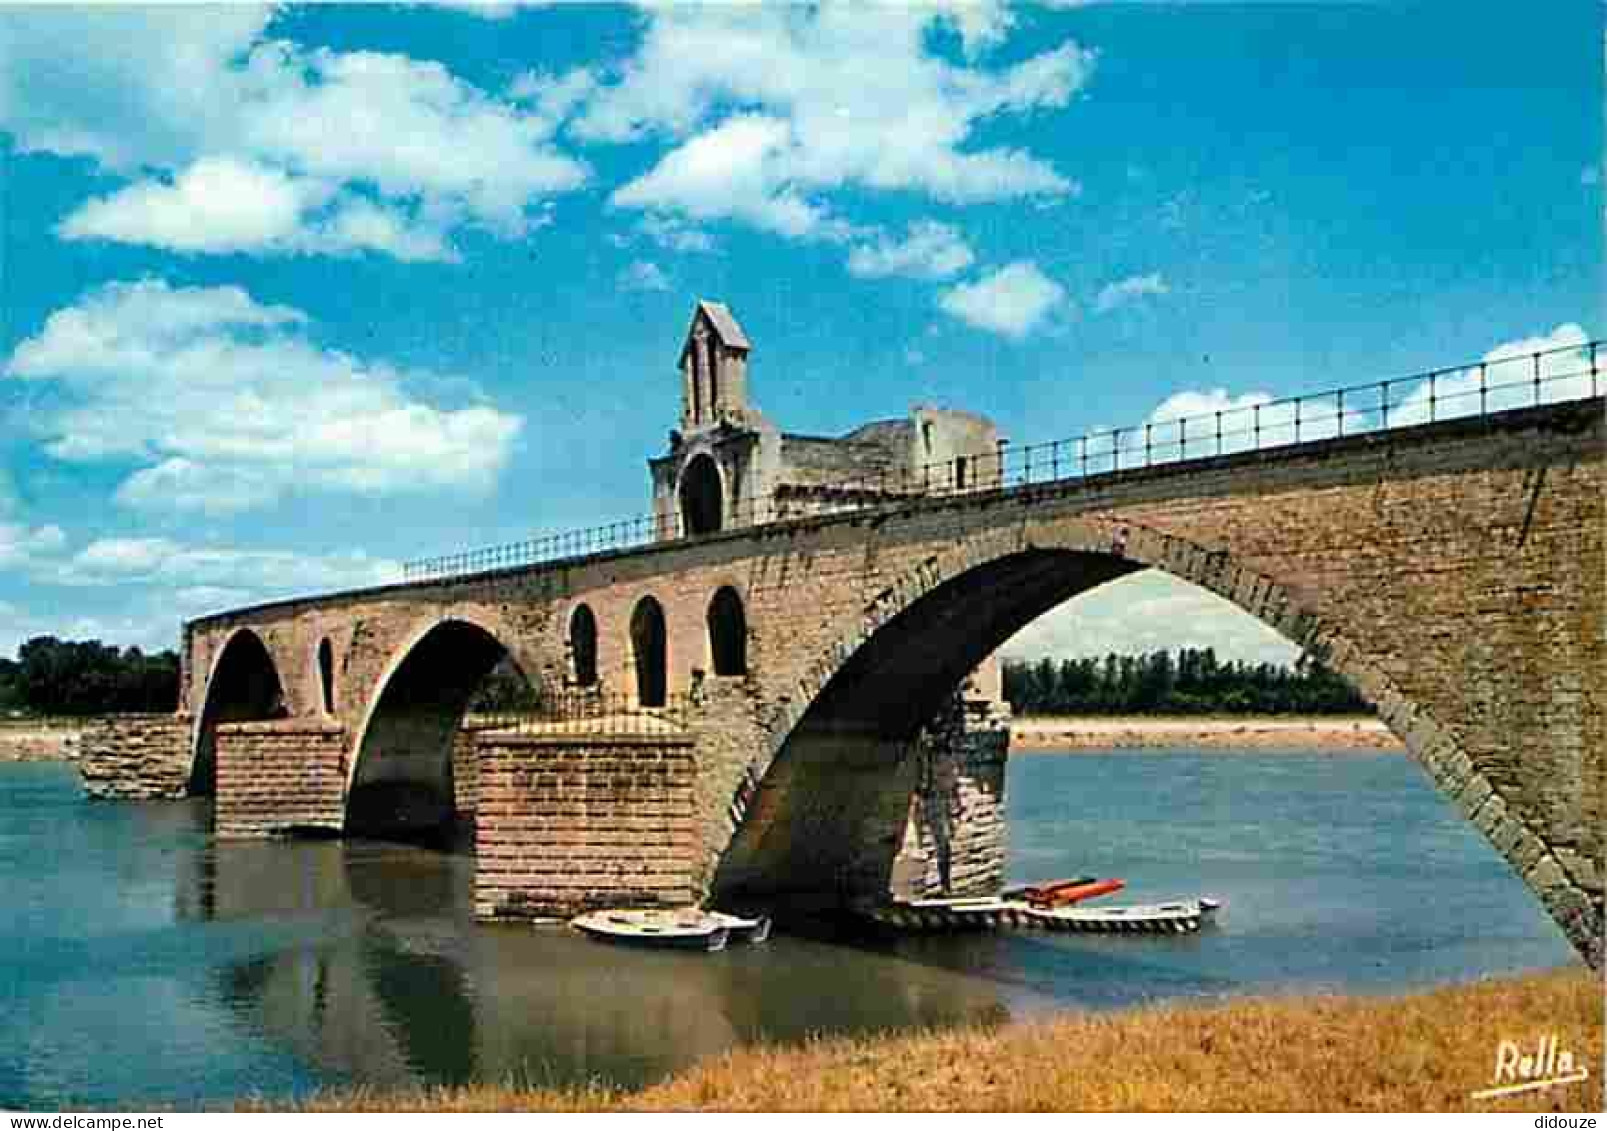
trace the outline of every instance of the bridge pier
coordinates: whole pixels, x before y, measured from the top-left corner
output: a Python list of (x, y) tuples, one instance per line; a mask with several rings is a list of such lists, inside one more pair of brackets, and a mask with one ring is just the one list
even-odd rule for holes
[(902, 841), (892, 869), (888, 894), (901, 898), (995, 894), (1002, 886), (1007, 852), (1007, 820), (1005, 810), (1005, 780), (1010, 738), (1007, 709), (997, 703), (958, 698), (916, 739), (916, 782)]
[[(864, 721), (829, 714), (794, 733), (760, 778), (746, 777), (735, 798), (723, 793), (730, 809), (707, 822), (715, 863), (710, 889), (715, 901), (794, 900), (852, 902), (992, 893), (1002, 883), (1007, 839), (1004, 799), (1009, 730), (1002, 703), (949, 696), (935, 717), (908, 737), (884, 734)], [(743, 718), (730, 713), (721, 720), (704, 719), (704, 748), (741, 749), (748, 765), (765, 738), (757, 728), (743, 728)]]
[(193, 719), (186, 713), (171, 714), (118, 715), (95, 720), (87, 725), (82, 737), (79, 767), (87, 796), (94, 799), (138, 800), (183, 798), (189, 794)]
[(475, 914), (488, 920), (570, 916), (594, 908), (627, 906), (684, 906), (700, 898), (698, 834), (693, 801), (697, 774), (696, 739), (690, 732), (611, 733), (604, 729), (577, 732), (558, 723), (548, 732), (481, 730), (474, 737), (477, 759)]
[(225, 723), (216, 727), (216, 767), (215, 834), (220, 838), (245, 838), (302, 833), (338, 835), (345, 829), (347, 732), (341, 723), (323, 719), (295, 718), (255, 722)]

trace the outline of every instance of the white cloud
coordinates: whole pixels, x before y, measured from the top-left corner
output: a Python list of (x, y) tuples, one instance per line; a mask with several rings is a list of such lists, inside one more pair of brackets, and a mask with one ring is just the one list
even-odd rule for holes
[(589, 173), (582, 163), (558, 150), (552, 137), (577, 97), (575, 80), (527, 86), (520, 101), (505, 101), (464, 82), (439, 64), (392, 54), (311, 49), (268, 37), (273, 8), (74, 8), (0, 9), (0, 125), (23, 151), (87, 157), (132, 183), (70, 214), (59, 229), (66, 238), (114, 240), (196, 253), (240, 251), (328, 253), (376, 252), (411, 259), (450, 259), (450, 232), (473, 225), (506, 237), (523, 235), (540, 222), (549, 198), (584, 185)]
[(62, 585), (94, 585), (157, 584), (188, 593), (190, 597), (215, 597), (226, 591), (232, 598), (261, 599), (289, 593), (354, 588), (383, 584), (400, 578), (399, 563), (356, 552), (318, 555), (277, 550), (195, 547), (160, 538), (105, 538), (94, 541), (63, 561), (54, 579)]
[(973, 283), (957, 285), (942, 292), (938, 304), (947, 313), (973, 326), (1020, 341), (1041, 325), (1065, 299), (1065, 290), (1062, 286), (1042, 273), (1031, 261), (1017, 261)]
[(520, 7), (530, 6), (520, 0), (427, 0), (428, 6), (457, 11), (491, 20), (504, 20), (515, 14)]
[(372, 250), (406, 261), (455, 259), (442, 227), (407, 215), (404, 211), (339, 191), (337, 182), (289, 175), (279, 170), (225, 157), (202, 158), (173, 178), (148, 178), (85, 204), (58, 225), (58, 235), (67, 240), (103, 239), (118, 242), (148, 244), (179, 252), (200, 253), (249, 252), (346, 254)]
[(649, 213), (642, 217), (636, 227), (637, 231), (667, 251), (680, 252), (712, 252), (717, 249), (714, 240), (708, 233), (689, 226), (673, 217)]
[(128, 242), (150, 242), (182, 251), (229, 251), (270, 244), (297, 234), (301, 213), (312, 204), (312, 195), (327, 192), (327, 186), (228, 158), (209, 158), (198, 162), (169, 184), (146, 180), (84, 205), (61, 225), (58, 232), (66, 239), (100, 238)]
[(832, 229), (826, 208), (781, 185), (787, 178), (783, 168), (791, 142), (791, 127), (787, 120), (760, 115), (739, 115), (696, 137), (666, 156), (653, 170), (616, 190), (611, 199), (618, 206), (676, 210), (696, 220), (735, 218), (760, 229), (791, 237), (831, 235)]
[(62, 550), (66, 543), (65, 533), (58, 526), (31, 527), (16, 523), (0, 522), (0, 569), (22, 569), (48, 559)]
[(226, 586), (212, 585), (198, 585), (177, 589), (171, 593), (172, 601), (190, 615), (221, 611), (247, 606), (252, 603), (252, 594), (250, 590)]
[(1141, 276), (1133, 276), (1105, 285), (1097, 294), (1094, 305), (1098, 312), (1105, 313), (1145, 297), (1165, 295), (1170, 292), (1168, 286), (1160, 273), (1152, 273)]
[(203, 514), (214, 517), (231, 515), (264, 507), (276, 501), (283, 488), (281, 483), (248, 467), (214, 466), (181, 457), (170, 457), (155, 465), (135, 471), (119, 486), (114, 497), (116, 502), (131, 509), (148, 513), (174, 512)]
[(706, 219), (727, 218), (792, 237), (845, 238), (853, 230), (831, 210), (829, 194), (848, 188), (918, 192), (946, 202), (965, 203), (1074, 192), (1076, 185), (1046, 162), (1017, 148), (966, 149), (975, 128), (988, 117), (1065, 106), (1089, 78), (1094, 56), (1071, 42), (1007, 68), (957, 66), (930, 52), (929, 31), (942, 24), (958, 29), (971, 56), (1002, 38), (1011, 20), (999, 5), (959, 3), (939, 6), (832, 4), (815, 7), (658, 7), (649, 12), (640, 49), (622, 66), (619, 81), (602, 86), (570, 128), (578, 136), (595, 141), (627, 142), (666, 137), (677, 144), (652, 170), (614, 192), (613, 204)]
[(252, 55), (250, 72), (261, 72), (255, 91), (260, 101), (243, 115), (242, 130), (250, 148), (292, 162), (308, 174), (344, 181), (373, 181), (384, 196), (402, 199), (418, 193), (438, 209), (458, 212), (505, 235), (523, 234), (525, 208), (548, 194), (576, 189), (587, 179), (583, 165), (549, 146), (555, 122), (544, 113), (525, 113), (457, 79), (441, 64), (370, 52), (304, 51), (282, 42), (259, 47)]
[(1146, 419), (1150, 422), (1163, 422), (1179, 419), (1211, 416), (1218, 412), (1241, 412), (1272, 401), (1272, 394), (1256, 391), (1234, 397), (1225, 388), (1210, 390), (1185, 390), (1167, 397)]
[[(1122, 453), (1137, 453), (1147, 448), (1149, 463), (1160, 463), (1182, 458), (1199, 458), (1330, 438), (1339, 434), (1338, 401), (1313, 397), (1297, 406), (1291, 399), (1278, 400), (1263, 390), (1234, 395), (1224, 388), (1207, 390), (1183, 390), (1168, 397), (1145, 418), (1145, 427), (1125, 429), (1119, 439)], [(1352, 404), (1344, 408), (1346, 432), (1363, 431), (1366, 422), (1359, 406)], [(1122, 466), (1131, 466), (1131, 455), (1123, 455)], [(1102, 453), (1110, 449), (1096, 443), (1094, 450)]]
[(48, 587), (99, 588), (121, 600), (118, 613), (70, 614), (61, 610), (84, 603), (82, 599), (64, 600), (41, 597), (38, 604), (0, 604), (0, 655), (13, 655), (18, 645), (30, 637), (47, 634), (69, 639), (96, 639), (125, 646), (172, 648), (179, 644), (179, 618), (293, 595), (372, 586), (400, 579), (400, 563), (356, 553), (306, 554), (283, 550), (192, 546), (161, 538), (101, 538), (73, 552), (59, 528), (31, 532), (33, 544), (25, 557), (7, 558), (8, 548), (16, 545), (12, 530), (0, 523), (0, 568), (16, 568), (34, 583), (25, 595), (44, 594)]
[(12, 134), (20, 151), (89, 157), (113, 171), (135, 172), (150, 166), (173, 168), (193, 161), (226, 137), (238, 111), (232, 88), (240, 79), (232, 68), (265, 33), (274, 13), (271, 4), (141, 10), (110, 6), (75, 8), (64, 5), (0, 8), (0, 126)]
[(935, 13), (953, 28), (960, 38), (967, 58), (973, 58), (1004, 41), (1015, 22), (1014, 15), (1006, 4), (997, 0), (937, 0), (931, 6)]
[(1292, 664), (1300, 650), (1263, 622), (1219, 596), (1158, 570), (1148, 570), (1111, 581), (1050, 611), (1012, 637), (999, 651), (1002, 656), (1013, 659), (1101, 657), (1109, 652), (1134, 653), (1183, 648), (1215, 648), (1219, 659)]
[[(1343, 400), (1325, 393), (1278, 400), (1264, 390), (1235, 395), (1223, 388), (1181, 391), (1168, 397), (1147, 416), (1144, 426), (1122, 429), (1119, 438), (1104, 432), (1090, 442), (1090, 471), (1110, 470), (1119, 451), (1121, 467), (1134, 466), (1135, 457), (1146, 450), (1149, 463), (1232, 453), (1362, 433), (1383, 427), (1378, 389), (1362, 387)], [(1500, 344), (1484, 355), (1481, 366), (1448, 370), (1412, 384), (1397, 383), (1390, 394), (1389, 427), (1399, 427), (1494, 411), (1593, 396), (1588, 334), (1578, 323), (1565, 323), (1544, 334)], [(1598, 374), (1594, 391), (1600, 393), (1604, 383)], [(1537, 354), (1540, 385), (1536, 390)]]
[(159, 280), (107, 284), (49, 317), (40, 332), (20, 344), (3, 370), (7, 378), (55, 381), (66, 394), (64, 405), (30, 420), (52, 456), (68, 461), (131, 461), (140, 465), (119, 487), (118, 501), (135, 509), (222, 514), (263, 506), (296, 489), (335, 490), (375, 496), (434, 491), (488, 490), (509, 456), (522, 420), (482, 404), (442, 409), (410, 396), (407, 386), (421, 382), (387, 366), (319, 347), (305, 334), (306, 315), (292, 308), (259, 304), (239, 288), (174, 288)]
[(667, 291), (671, 288), (669, 280), (658, 266), (650, 262), (637, 260), (633, 262), (621, 271), (616, 284), (623, 290), (632, 291)]
[(972, 250), (956, 230), (948, 225), (931, 221), (923, 221), (911, 224), (904, 240), (895, 241), (880, 233), (873, 243), (860, 244), (852, 249), (848, 262), (849, 273), (863, 277), (876, 277), (894, 275), (934, 280), (948, 278), (968, 268), (975, 261)]
[[(1588, 349), (1589, 335), (1578, 323), (1563, 323), (1544, 334), (1502, 343), (1482, 356), (1483, 365), (1445, 373), (1416, 384), (1389, 414), (1390, 426), (1400, 426), (1531, 405), (1592, 396), (1591, 362)], [(1598, 393), (1604, 390), (1599, 373), (1593, 389)]]
[(578, 67), (561, 74), (527, 71), (517, 76), (509, 86), (508, 96), (531, 111), (542, 115), (553, 131), (579, 109), (596, 90), (598, 83), (597, 73), (592, 68)]

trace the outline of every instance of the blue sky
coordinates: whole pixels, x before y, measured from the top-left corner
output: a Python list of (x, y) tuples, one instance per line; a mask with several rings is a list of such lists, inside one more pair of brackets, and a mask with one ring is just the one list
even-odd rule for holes
[[(1196, 408), (1410, 373), (1488, 354), (1512, 343), (1572, 344), (1603, 329), (1603, 17), (1595, 2), (1533, 6), (1443, 4), (678, 6), (0, 8), (0, 419), (0, 654), (38, 631), (164, 646), (185, 617), (248, 600), (380, 580), (402, 559), (631, 516), (646, 510), (646, 458), (660, 451), (677, 410), (676, 352), (694, 296), (724, 299), (752, 337), (754, 397), (786, 429), (834, 434), (925, 400), (986, 411), (1019, 444)], [(1136, 578), (1048, 617), (1016, 643), (1021, 652), (1215, 643), (1231, 655), (1286, 655), (1271, 632), (1159, 578)]]

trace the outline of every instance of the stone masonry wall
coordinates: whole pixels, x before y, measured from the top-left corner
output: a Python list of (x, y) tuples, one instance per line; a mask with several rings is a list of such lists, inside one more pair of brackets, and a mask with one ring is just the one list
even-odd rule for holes
[(633, 905), (677, 906), (696, 902), (697, 832), (692, 799), (697, 772), (694, 737), (686, 734), (618, 735), (481, 731), (477, 736), (479, 793), (476, 826), (475, 908), (480, 919), (512, 919), (572, 915), (595, 907)]
[(454, 734), (452, 752), (452, 769), (455, 812), (458, 818), (472, 818), (476, 812), (478, 792), (478, 761), (477, 736), (484, 728), (464, 723)]
[(214, 830), (219, 838), (249, 838), (311, 831), (340, 832), (345, 824), (346, 738), (344, 728), (323, 718), (222, 724), (217, 731), (217, 789)]
[(142, 800), (183, 798), (186, 794), (191, 769), (190, 750), (193, 720), (186, 714), (113, 715), (89, 722), (82, 732), (79, 767), (87, 796), (94, 799)]
[(900, 850), (893, 863), (891, 894), (901, 898), (995, 894), (1002, 886), (1007, 853), (1005, 786), (1010, 733), (1006, 714), (990, 711), (984, 702), (972, 713), (961, 703), (922, 733), (916, 746), (917, 781)]

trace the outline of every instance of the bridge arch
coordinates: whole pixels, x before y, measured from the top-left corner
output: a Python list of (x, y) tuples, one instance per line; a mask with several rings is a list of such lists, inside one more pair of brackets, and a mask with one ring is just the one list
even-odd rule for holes
[[(923, 560), (866, 606), (841, 616), (780, 703), (766, 729), (764, 747), (733, 794), (733, 810), (742, 816), (716, 860), (711, 883), (716, 896), (764, 892), (772, 876), (805, 877), (820, 891), (855, 894), (887, 890), (918, 771), (910, 754), (915, 735), (951, 698), (967, 674), (1019, 630), (1063, 602), (1126, 574), (1157, 568), (1223, 597), (1317, 657), (1359, 689), (1434, 781), (1525, 879), (1572, 938), (1600, 937), (1594, 909), (1570, 890), (1536, 882), (1537, 870), (1559, 867), (1535, 832), (1521, 826), (1448, 729), (1426, 705), (1410, 701), (1343, 628), (1318, 614), (1314, 598), (1244, 565), (1226, 548), (1210, 547), (1116, 519), (1077, 517), (988, 529)], [(823, 795), (847, 800), (826, 813), (806, 799)]]
[(353, 746), (347, 774), (345, 830), (352, 835), (425, 835), (449, 825), (455, 813), (453, 742), (473, 696), (492, 669), (507, 656), (527, 680), (540, 671), (501, 625), (473, 613), (459, 612), (420, 624), (394, 654), (369, 699)]
[(232, 631), (216, 654), (207, 681), (202, 710), (198, 713), (191, 745), (191, 766), (187, 792), (191, 796), (212, 796), (216, 787), (216, 728), (222, 724), (284, 717), (288, 712), (279, 667), (263, 637), (251, 628), (241, 627)]
[[(1257, 618), (1349, 680), (1378, 709), (1384, 722), (1409, 745), (1428, 728), (1412, 728), (1411, 720), (1422, 715), (1341, 631), (1318, 616), (1312, 599), (1239, 562), (1230, 550), (1205, 546), (1123, 520), (1076, 517), (1043, 523), (986, 529), (926, 559), (881, 592), (870, 606), (841, 615), (827, 632), (827, 642), (799, 670), (796, 691), (773, 717), (763, 758), (774, 759), (829, 691), (839, 694), (864, 681), (872, 643), (882, 652), (902, 641), (922, 641), (926, 667), (918, 669), (904, 655), (896, 665), (909, 680), (925, 670), (937, 683), (922, 683), (921, 694), (894, 713), (877, 711), (882, 733), (902, 733), (923, 722), (977, 664), (1041, 614), (1104, 583), (1144, 569), (1158, 569), (1211, 592)], [(954, 655), (943, 659), (942, 634), (949, 630), (961, 637)]]

